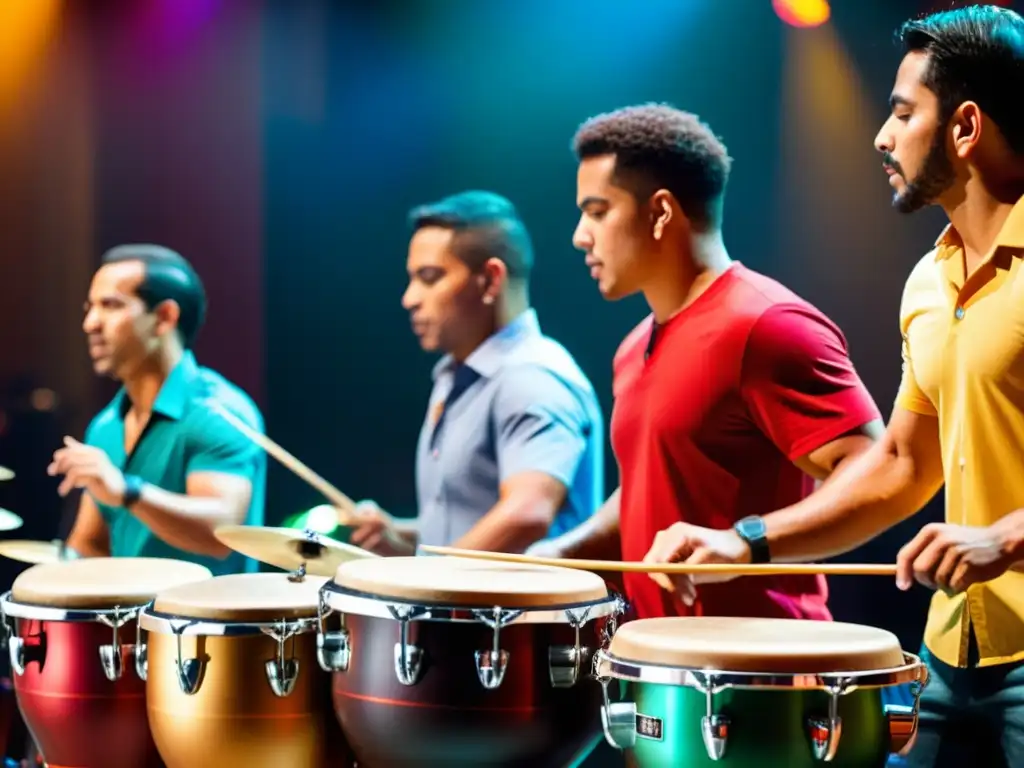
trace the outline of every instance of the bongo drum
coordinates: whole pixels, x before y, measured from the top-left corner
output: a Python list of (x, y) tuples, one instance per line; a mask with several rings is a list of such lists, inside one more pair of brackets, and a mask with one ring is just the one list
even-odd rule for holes
[(290, 768), (340, 768), (351, 764), (341, 731), (331, 708), (330, 677), (317, 664), (317, 631), (319, 591), (328, 578), (277, 573), (253, 573), (221, 576), (161, 592), (139, 617), (149, 659), (146, 692), (150, 728), (159, 751), (168, 768), (286, 766)]
[(622, 608), (620, 598), (609, 595), (603, 579), (590, 572), (558, 568), (441, 557), (397, 557), (346, 561), (321, 594), (325, 609), (340, 615), (341, 631), (318, 636), (321, 664), (333, 672), (333, 707), (361, 768), (387, 768), (391, 766), (520, 766), (562, 768), (588, 753), (600, 741), (600, 686), (589, 676), (593, 652), (606, 641)]
[[(780, 619), (690, 617), (645, 619), (624, 624), (595, 659), (595, 674), (606, 690), (601, 719), (609, 742), (621, 749), (629, 749), (638, 768), (671, 765), (703, 766), (717, 763), (744, 768), (780, 765), (797, 768), (828, 762), (838, 766), (882, 767), (891, 752), (906, 752), (912, 746), (917, 724), (917, 699), (928, 678), (926, 668), (914, 655), (902, 651), (897, 638), (891, 632), (849, 623)], [(916, 689), (914, 707), (883, 708), (881, 690), (908, 682)], [(612, 702), (608, 690), (614, 680), (626, 692), (626, 700)]]
[[(45, 762), (52, 768), (143, 768), (161, 765), (150, 735), (145, 710), (145, 686), (135, 670), (145, 661), (135, 646), (138, 610), (164, 588), (210, 577), (210, 570), (197, 564), (161, 558), (91, 558), (35, 565), (18, 575), (9, 592), (0, 597), (17, 702), (26, 724)], [(127, 660), (134, 653), (134, 666)]]

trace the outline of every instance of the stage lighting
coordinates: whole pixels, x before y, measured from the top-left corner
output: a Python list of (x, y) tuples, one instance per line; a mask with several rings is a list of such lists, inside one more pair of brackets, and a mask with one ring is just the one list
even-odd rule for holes
[(772, 0), (773, 8), (780, 19), (791, 26), (802, 28), (809, 28), (823, 25), (830, 17), (830, 7), (827, 0)]

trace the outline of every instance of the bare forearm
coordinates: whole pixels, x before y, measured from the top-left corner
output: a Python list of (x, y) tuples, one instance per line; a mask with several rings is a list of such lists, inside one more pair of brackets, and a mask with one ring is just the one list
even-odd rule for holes
[(620, 488), (616, 489), (592, 517), (583, 523), (559, 537), (555, 542), (565, 557), (585, 559), (621, 560), (621, 549), (619, 529), (620, 501)]
[(223, 499), (212, 497), (199, 497), (169, 492), (151, 484), (146, 484), (142, 489), (140, 500), (132, 506), (131, 512), (150, 528), (154, 534), (171, 546), (197, 554), (216, 557), (226, 557), (231, 551), (213, 536), (214, 529), (220, 525), (238, 523), (230, 504)]
[(465, 534), (451, 545), (457, 548), (486, 551), (521, 553), (528, 547), (546, 536), (551, 524), (552, 517), (550, 513), (545, 514), (526, 508), (509, 500), (501, 500)]
[(899, 456), (888, 442), (882, 441), (834, 474), (813, 494), (799, 503), (764, 516), (773, 561), (794, 562), (828, 558), (855, 548), (915, 513), (926, 504), (941, 486), (941, 470), (915, 463), (909, 456)]

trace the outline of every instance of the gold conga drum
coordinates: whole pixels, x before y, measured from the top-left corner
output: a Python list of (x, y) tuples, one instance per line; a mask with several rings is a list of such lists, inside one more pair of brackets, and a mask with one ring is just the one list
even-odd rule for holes
[(318, 666), (317, 633), (319, 593), (327, 578), (279, 573), (255, 573), (220, 576), (160, 593), (139, 617), (148, 656), (146, 699), (150, 728), (158, 750), (168, 768), (192, 768), (209, 765), (219, 768), (281, 768), (346, 768), (351, 765), (346, 744), (332, 710), (329, 675)]

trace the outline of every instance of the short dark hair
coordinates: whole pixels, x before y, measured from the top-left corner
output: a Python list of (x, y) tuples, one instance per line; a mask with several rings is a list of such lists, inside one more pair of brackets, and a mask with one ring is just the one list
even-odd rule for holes
[(163, 246), (148, 244), (128, 244), (116, 246), (105, 252), (101, 259), (102, 265), (131, 261), (140, 261), (144, 267), (144, 278), (137, 291), (149, 311), (163, 301), (174, 300), (180, 308), (178, 330), (185, 348), (191, 348), (205, 319), (207, 304), (205, 289), (201, 280), (191, 264), (177, 252)]
[(609, 154), (615, 155), (615, 181), (643, 201), (660, 188), (673, 194), (688, 217), (702, 224), (721, 224), (721, 208), (732, 163), (725, 145), (699, 117), (666, 104), (649, 103), (620, 109), (590, 118), (579, 127), (573, 139), (573, 150), (579, 160)]
[(922, 81), (939, 99), (942, 120), (946, 121), (964, 101), (974, 101), (996, 124), (1015, 153), (1024, 154), (1024, 51), (1024, 18), (1010, 9), (989, 5), (974, 5), (935, 13), (905, 22), (896, 32), (897, 41), (902, 45), (904, 53), (921, 52), (927, 54), (929, 62)]
[(410, 211), (409, 218), (414, 231), (431, 226), (452, 230), (454, 234), (451, 243), (452, 252), (472, 270), (480, 269), (489, 258), (497, 258), (505, 264), (509, 277), (513, 279), (526, 280), (533, 268), (534, 256), (531, 238), (514, 205), (502, 196), (488, 191), (470, 190), (451, 195), (435, 202), (418, 206)]

